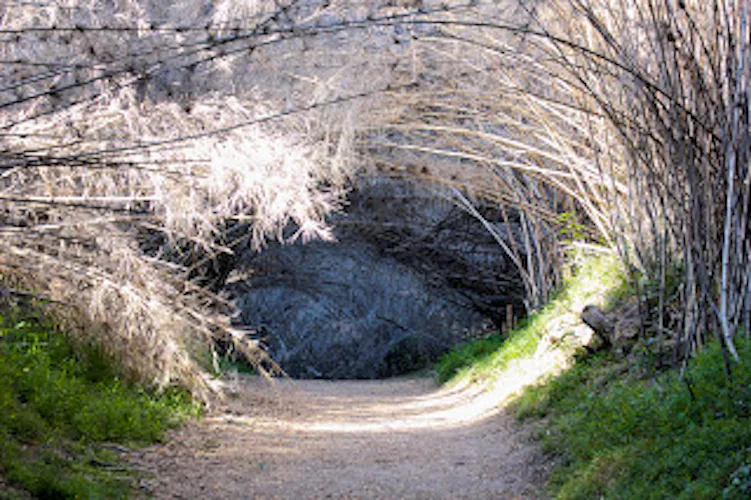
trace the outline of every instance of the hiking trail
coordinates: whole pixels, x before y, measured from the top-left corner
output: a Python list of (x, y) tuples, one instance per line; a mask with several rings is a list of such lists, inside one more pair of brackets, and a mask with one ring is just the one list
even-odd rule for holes
[(550, 369), (556, 363), (534, 357), (506, 371), (519, 376), (502, 378), (491, 388), (468, 384), (440, 387), (431, 378), (401, 378), (381, 380), (336, 381), (314, 380), (279, 380), (271, 383), (259, 377), (238, 375), (228, 383), (229, 398), (209, 415), (171, 433), (168, 442), (130, 453), (133, 465), (147, 473), (140, 486), (156, 498), (213, 499), (271, 498), (294, 499), (343, 498), (484, 499), (488, 498), (541, 498), (550, 463), (531, 439), (529, 430), (522, 427), (503, 409), (503, 400)]

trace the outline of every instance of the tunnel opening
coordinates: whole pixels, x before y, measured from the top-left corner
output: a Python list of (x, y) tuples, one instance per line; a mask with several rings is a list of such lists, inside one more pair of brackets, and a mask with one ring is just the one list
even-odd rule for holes
[[(425, 369), (456, 344), (496, 333), (524, 313), (524, 291), (519, 272), (485, 226), (447, 197), (438, 195), (437, 187), (408, 180), (382, 177), (362, 180), (351, 192), (345, 209), (330, 220), (337, 241), (287, 244), (272, 243), (259, 252), (247, 250), (236, 260), (223, 289), (241, 311), (235, 319), (237, 325), (254, 332), (254, 340), (260, 341), (287, 375), (296, 378), (355, 379), (389, 378)], [(498, 225), (498, 231), (510, 238), (519, 237), (492, 203), (476, 202), (485, 220)]]

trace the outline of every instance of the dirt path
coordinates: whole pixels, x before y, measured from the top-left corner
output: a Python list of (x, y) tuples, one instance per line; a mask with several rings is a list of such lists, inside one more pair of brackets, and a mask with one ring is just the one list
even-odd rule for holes
[(132, 461), (154, 475), (142, 484), (158, 498), (217, 498), (228, 499), (253, 498), (389, 498), (538, 498), (546, 473), (546, 461), (530, 441), (528, 433), (516, 425), (512, 418), (498, 408), (498, 394), (473, 388), (440, 389), (429, 379), (398, 379), (382, 381), (282, 381), (273, 386), (254, 377), (237, 379), (233, 396), (219, 413), (175, 432), (168, 443), (135, 453)]

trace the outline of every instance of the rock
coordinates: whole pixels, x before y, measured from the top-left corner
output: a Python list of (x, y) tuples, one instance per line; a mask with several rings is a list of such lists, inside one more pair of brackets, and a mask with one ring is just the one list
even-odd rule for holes
[[(242, 311), (236, 322), (265, 333), (257, 339), (269, 347), (270, 354), (290, 376), (301, 378), (376, 378), (392, 376), (424, 368), (454, 344), (473, 337), (484, 337), (505, 322), (507, 307), (523, 315), (523, 289), (517, 270), (484, 226), (448, 199), (436, 195), (433, 189), (401, 180), (380, 178), (367, 181), (350, 195), (346, 211), (333, 217), (336, 241), (283, 245), (272, 243), (259, 253), (245, 252), (233, 269), (224, 290)], [(484, 216), (507, 238), (522, 238), (513, 231), (507, 235), (500, 215), (487, 207)]]
[(638, 303), (632, 302), (618, 308), (609, 314), (604, 313), (598, 306), (592, 305), (586, 306), (581, 315), (581, 320), (592, 329), (599, 340), (600, 345), (594, 349), (616, 347), (621, 353), (628, 353), (637, 342), (642, 326), (640, 311)]
[(635, 342), (641, 330), (641, 320), (639, 306), (636, 302), (617, 310), (617, 318), (614, 322), (613, 341), (619, 344), (631, 344)]
[(614, 327), (611, 321), (599, 307), (595, 305), (587, 305), (583, 310), (581, 314), (582, 321), (590, 327), (601, 341), (603, 347), (608, 347), (612, 345)]
[(253, 260), (255, 275), (243, 283), (243, 289), (236, 298), (241, 322), (262, 324), (267, 334), (263, 341), (268, 347), (272, 356), (290, 376), (301, 378), (375, 378), (394, 375), (422, 368), (450, 346), (462, 340), (469, 330), (490, 329), (490, 323), (483, 315), (473, 311), (471, 302), (455, 291), (427, 286), (418, 272), (390, 257), (381, 255), (372, 246), (361, 243), (345, 242), (333, 243), (315, 242), (305, 245), (271, 246)]

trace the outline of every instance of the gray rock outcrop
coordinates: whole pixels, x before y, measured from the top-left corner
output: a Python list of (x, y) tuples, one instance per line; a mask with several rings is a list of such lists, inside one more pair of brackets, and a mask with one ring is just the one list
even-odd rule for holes
[(375, 378), (396, 375), (425, 367), (443, 352), (465, 338), (485, 335), (506, 321), (506, 306), (510, 303), (517, 314), (522, 314), (522, 292), (518, 278), (498, 245), (480, 223), (427, 186), (418, 186), (405, 180), (379, 179), (366, 182), (353, 192), (347, 210), (333, 220), (338, 241), (288, 245), (272, 244), (259, 253), (248, 252), (231, 274), (226, 288), (242, 311), (238, 322), (258, 329), (273, 358), (293, 377), (352, 378)]

